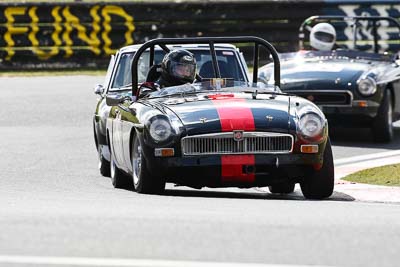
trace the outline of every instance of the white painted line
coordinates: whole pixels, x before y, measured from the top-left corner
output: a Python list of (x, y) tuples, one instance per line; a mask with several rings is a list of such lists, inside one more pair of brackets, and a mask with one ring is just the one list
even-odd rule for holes
[(379, 159), (396, 156), (400, 156), (400, 150), (393, 150), (395, 151), (390, 151), (377, 153), (365, 155), (357, 156), (346, 158), (338, 159), (334, 161), (335, 166), (345, 165), (354, 163), (359, 162), (367, 161), (370, 160)]
[[(17, 264), (46, 265), (58, 265), (81, 266), (116, 266), (147, 267), (201, 267), (205, 266), (226, 267), (230, 266), (237, 267), (306, 267), (310, 267), (311, 265), (290, 265), (268, 264), (246, 263), (215, 262), (199, 261), (184, 261), (162, 260), (140, 259), (107, 258), (70, 257), (45, 257), (35, 256), (13, 255), (0, 255), (0, 263)], [(314, 267), (319, 267), (315, 265), (312, 265)]]

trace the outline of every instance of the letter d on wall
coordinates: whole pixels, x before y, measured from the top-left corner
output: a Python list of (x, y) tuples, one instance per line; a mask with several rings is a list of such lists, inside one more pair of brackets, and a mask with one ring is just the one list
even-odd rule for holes
[(104, 52), (107, 54), (112, 54), (116, 52), (116, 50), (110, 48), (112, 41), (108, 35), (112, 28), (111, 25), (111, 18), (110, 14), (116, 15), (125, 18), (125, 23), (123, 24), (127, 27), (127, 31), (125, 33), (125, 38), (126, 42), (123, 46), (129, 45), (133, 43), (132, 33), (135, 29), (133, 21), (133, 17), (126, 13), (124, 9), (120, 7), (107, 5), (103, 8), (101, 13), (104, 19), (103, 24), (104, 32), (103, 30), (102, 36), (104, 43)]

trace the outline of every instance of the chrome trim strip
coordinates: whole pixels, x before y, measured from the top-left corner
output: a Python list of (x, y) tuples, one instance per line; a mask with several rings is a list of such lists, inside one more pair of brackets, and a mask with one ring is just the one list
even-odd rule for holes
[(345, 105), (341, 104), (334, 105), (328, 104), (330, 105), (319, 104), (315, 104), (319, 106), (330, 107), (351, 107), (353, 103), (354, 97), (352, 92), (348, 90), (285, 90), (282, 92), (287, 93), (288, 93), (296, 95), (296, 93), (316, 93), (314, 92), (321, 93), (347, 93), (350, 97), (350, 103)]
[[(181, 138), (181, 151), (184, 156), (218, 155), (225, 155), (229, 154), (233, 155), (248, 154), (287, 154), (292, 153), (294, 144), (294, 137), (289, 134), (278, 133), (272, 132), (243, 132), (244, 141), (234, 141), (233, 136), (233, 132), (220, 132), (222, 133), (217, 133), (198, 135), (188, 136)], [(264, 143), (268, 140), (262, 140), (253, 144), (257, 149), (248, 150), (248, 145), (249, 139), (254, 138), (269, 138), (280, 137), (289, 137), (291, 142), (290, 150), (280, 151), (281, 150), (270, 151), (266, 151), (266, 150), (259, 152), (255, 150), (260, 150), (271, 144)], [(201, 153), (197, 152), (189, 152), (186, 150), (195, 150), (196, 146), (200, 146), (201, 145), (203, 150), (210, 151), (210, 147), (217, 146), (221, 146), (218, 152)], [(235, 144), (238, 150), (246, 150), (241, 152), (232, 152), (232, 144)], [(217, 145), (213, 140), (217, 140), (221, 139)], [(190, 145), (192, 149), (188, 149)], [(191, 142), (188, 140), (192, 139)], [(203, 139), (206, 140), (199, 141)], [(185, 143), (188, 141), (190, 143)]]
[(140, 123), (131, 123), (134, 125), (132, 126), (138, 129), (144, 129), (144, 124)]

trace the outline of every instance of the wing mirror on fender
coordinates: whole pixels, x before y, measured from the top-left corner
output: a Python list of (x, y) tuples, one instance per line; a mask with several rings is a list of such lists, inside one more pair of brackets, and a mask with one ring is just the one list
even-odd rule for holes
[(107, 95), (106, 98), (106, 104), (109, 106), (116, 106), (122, 103), (123, 103), (126, 98), (127, 97), (119, 94), (114, 94), (112, 95)]
[(132, 102), (136, 101), (136, 97), (134, 96), (132, 97), (124, 95), (118, 94), (112, 94), (106, 96), (106, 104), (109, 106), (116, 106), (123, 103), (127, 100), (128, 101), (132, 101)]
[(105, 89), (103, 85), (99, 84), (97, 84), (94, 88), (94, 93), (98, 95), (102, 95), (104, 91), (104, 89)]

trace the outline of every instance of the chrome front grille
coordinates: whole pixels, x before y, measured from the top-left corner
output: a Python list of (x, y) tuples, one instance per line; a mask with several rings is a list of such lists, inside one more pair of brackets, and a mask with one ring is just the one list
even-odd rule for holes
[(181, 141), (182, 153), (184, 155), (209, 155), (232, 154), (264, 154), (287, 153), (292, 152), (293, 144), (293, 135), (287, 134), (264, 132), (243, 132), (243, 140), (239, 141), (234, 141), (233, 132), (223, 132), (225, 133), (208, 134), (184, 137)]
[(313, 102), (317, 105), (324, 106), (352, 106), (353, 96), (352, 92), (345, 90), (286, 90), (285, 92), (294, 94), (307, 99)]

